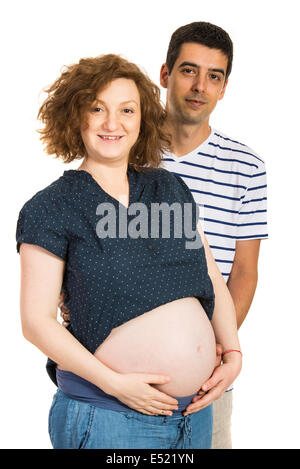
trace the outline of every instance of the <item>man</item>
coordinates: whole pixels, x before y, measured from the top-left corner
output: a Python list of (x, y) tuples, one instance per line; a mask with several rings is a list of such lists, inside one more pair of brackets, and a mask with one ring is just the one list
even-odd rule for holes
[[(210, 116), (216, 105), (224, 96), (232, 66), (233, 46), (229, 35), (220, 27), (204, 22), (195, 22), (179, 28), (172, 35), (168, 50), (166, 62), (161, 68), (160, 83), (167, 91), (166, 103), (167, 117), (166, 125), (172, 137), (172, 153), (164, 155), (163, 167), (181, 176), (190, 189), (200, 210), (200, 219), (213, 254), (232, 296), (236, 311), (238, 328), (241, 326), (249, 310), (255, 292), (257, 281), (257, 269), (260, 241), (267, 237), (266, 206), (266, 173), (263, 161), (248, 147), (211, 128), (209, 122)], [(214, 419), (213, 449), (231, 449), (231, 431), (232, 391), (228, 390), (222, 397), (213, 403)]]

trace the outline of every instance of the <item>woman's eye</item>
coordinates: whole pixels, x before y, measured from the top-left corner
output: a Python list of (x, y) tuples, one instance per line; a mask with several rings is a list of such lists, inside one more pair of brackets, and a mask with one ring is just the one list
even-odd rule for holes
[(92, 109), (92, 112), (101, 112), (103, 109), (99, 107), (96, 107)]
[(132, 114), (134, 111), (132, 109), (126, 108), (122, 110), (124, 111), (123, 112), (126, 114)]

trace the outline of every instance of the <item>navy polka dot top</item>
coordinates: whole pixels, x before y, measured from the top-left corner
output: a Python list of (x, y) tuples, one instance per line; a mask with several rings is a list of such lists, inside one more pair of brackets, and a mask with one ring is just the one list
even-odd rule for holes
[[(137, 210), (134, 215), (100, 187), (100, 186), (88, 172), (81, 170), (65, 170), (63, 176), (44, 189), (40, 191), (25, 203), (19, 215), (16, 235), (18, 252), (22, 242), (40, 246), (64, 260), (66, 264), (62, 288), (65, 292), (65, 304), (70, 312), (70, 321), (69, 330), (92, 354), (114, 328), (161, 305), (183, 297), (197, 297), (211, 320), (214, 306), (214, 296), (212, 284), (208, 275), (204, 249), (202, 243), (198, 249), (187, 249), (186, 240), (191, 241), (182, 230), (183, 235), (179, 238), (175, 231), (176, 223), (182, 222), (184, 227), (184, 204), (189, 204), (192, 208), (192, 226), (195, 234), (198, 219), (195, 202), (187, 186), (180, 177), (163, 169), (154, 169), (138, 172), (129, 167), (127, 174), (129, 179), (129, 206), (134, 203), (140, 203), (147, 207), (149, 215), (148, 220), (142, 219)], [(181, 204), (183, 215), (170, 211), (169, 235), (163, 235), (161, 215), (157, 226), (151, 228), (151, 207), (165, 202), (170, 205), (174, 203)], [(107, 204), (115, 210), (113, 229), (118, 236), (99, 236), (99, 204)], [(124, 219), (129, 227), (131, 222), (137, 233), (142, 224), (148, 223), (148, 229), (140, 230), (140, 235), (124, 236)], [(55, 383), (55, 375), (48, 371)]]

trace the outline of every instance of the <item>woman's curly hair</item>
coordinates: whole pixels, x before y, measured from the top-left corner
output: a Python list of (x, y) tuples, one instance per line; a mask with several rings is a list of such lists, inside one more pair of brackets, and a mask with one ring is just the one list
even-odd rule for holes
[(37, 116), (44, 124), (43, 129), (39, 130), (42, 140), (45, 145), (47, 154), (54, 154), (66, 163), (86, 157), (86, 151), (81, 135), (81, 128), (86, 116), (97, 96), (109, 83), (118, 78), (126, 78), (134, 81), (139, 91), (141, 104), (141, 127), (139, 137), (129, 153), (129, 164), (139, 171), (149, 168), (154, 168), (159, 166), (162, 160), (162, 153), (170, 148), (170, 137), (163, 129), (166, 113), (161, 104), (159, 88), (134, 64), (117, 55), (108, 54), (93, 58), (83, 58), (76, 64), (68, 66), (57, 80), (46, 91), (48, 96), (40, 108)]

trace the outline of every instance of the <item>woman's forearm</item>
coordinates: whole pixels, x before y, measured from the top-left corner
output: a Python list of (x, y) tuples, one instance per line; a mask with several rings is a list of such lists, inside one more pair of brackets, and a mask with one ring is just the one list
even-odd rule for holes
[(210, 276), (214, 287), (215, 295), (215, 306), (212, 320), (212, 324), (216, 338), (216, 341), (222, 345), (224, 350), (233, 349), (240, 349), (240, 347), (237, 330), (236, 315), (233, 301), (220, 272), (220, 276), (214, 272)]
[(26, 322), (22, 324), (24, 337), (38, 348), (47, 356), (63, 368), (74, 373), (91, 382), (109, 394), (111, 388), (111, 384), (118, 374), (103, 364), (91, 353), (64, 327), (53, 317), (45, 317), (31, 323)]
[(64, 261), (39, 246), (22, 243), (20, 250), (21, 266), (21, 280), (20, 307), (22, 327), (24, 337), (36, 346), (47, 356), (62, 367), (88, 380), (108, 393), (110, 393), (109, 385), (117, 374), (99, 361), (65, 328), (57, 320), (57, 303), (61, 288), (65, 266)]
[(213, 327), (217, 343), (221, 344), (224, 350), (232, 349), (236, 349), (240, 348), (237, 330), (236, 316), (234, 304), (228, 288), (216, 263), (203, 231), (200, 222), (198, 228), (204, 246), (207, 263), (208, 273), (211, 279), (214, 288), (215, 298), (215, 306), (211, 323)]

